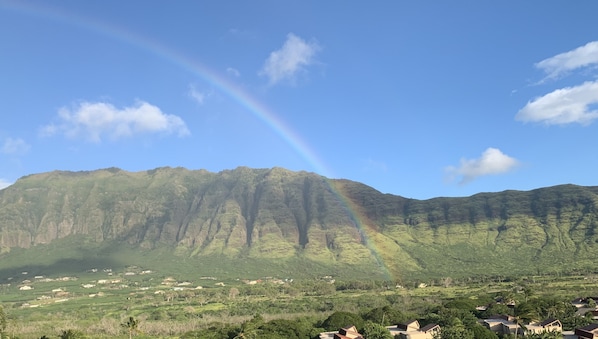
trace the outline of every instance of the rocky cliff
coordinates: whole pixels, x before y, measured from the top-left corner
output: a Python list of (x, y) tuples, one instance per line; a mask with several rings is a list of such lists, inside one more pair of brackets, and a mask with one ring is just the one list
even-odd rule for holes
[(171, 248), (174, 254), (196, 257), (219, 255), (229, 258), (284, 259), (299, 257), (333, 266), (339, 264), (375, 266), (394, 275), (419, 274), (438, 276), (494, 275), (515, 272), (538, 274), (590, 269), (598, 253), (597, 219), (598, 187), (560, 186), (525, 192), (511, 191), (480, 194), (465, 198), (438, 198), (422, 201), (382, 193), (362, 184), (345, 180), (331, 180), (308, 172), (294, 172), (279, 168), (267, 169), (242, 168), (214, 173), (202, 170), (192, 171), (181, 168), (163, 168), (133, 173), (114, 168), (87, 172), (52, 172), (27, 176), (0, 192), (0, 244), (5, 255), (15, 248), (33, 248), (74, 236), (82, 237), (92, 243), (119, 243), (143, 249)]

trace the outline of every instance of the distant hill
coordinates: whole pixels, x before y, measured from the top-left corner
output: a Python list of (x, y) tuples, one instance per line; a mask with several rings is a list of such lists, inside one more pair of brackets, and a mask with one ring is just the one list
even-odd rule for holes
[(297, 278), (325, 274), (348, 278), (412, 280), (443, 277), (500, 276), (565, 273), (573, 271), (594, 270), (598, 249), (597, 220), (598, 188), (564, 185), (523, 192), (482, 193), (466, 198), (440, 198), (417, 200), (381, 193), (368, 186), (348, 180), (332, 180), (309, 172), (293, 172), (281, 168), (255, 169), (241, 168), (214, 173), (203, 170), (193, 171), (181, 168), (162, 168), (141, 172), (128, 172), (115, 168), (86, 172), (70, 172), (58, 171), (27, 176), (0, 192), (0, 277), (26, 269), (50, 274), (92, 266), (114, 266), (141, 265), (171, 273), (181, 270), (207, 275), (214, 272), (232, 277), (268, 275), (283, 275)]

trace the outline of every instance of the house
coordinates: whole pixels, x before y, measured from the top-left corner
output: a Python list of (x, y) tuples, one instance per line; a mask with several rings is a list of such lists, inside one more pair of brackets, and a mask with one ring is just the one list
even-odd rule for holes
[(575, 329), (575, 335), (577, 335), (577, 338), (582, 339), (593, 339), (598, 338), (598, 324), (594, 323), (592, 324), (591, 324), (581, 328)]
[(589, 296), (591, 297), (583, 297), (577, 298), (572, 300), (571, 303), (578, 308), (583, 307), (588, 305), (588, 303), (598, 303), (598, 297), (594, 296)]
[(333, 339), (335, 334), (339, 333), (337, 332), (339, 331), (332, 331), (330, 332), (323, 332), (319, 333), (319, 339)]
[(419, 336), (416, 337), (421, 338), (428, 338), (428, 337), (432, 338), (436, 337), (436, 333), (440, 333), (441, 329), (439, 325), (437, 324), (429, 324), (419, 329), (419, 331), (423, 334)]
[(403, 339), (433, 339), (437, 333), (441, 330), (439, 325), (435, 324), (429, 324), (423, 327), (422, 328), (417, 320), (410, 320), (408, 322), (394, 326), (387, 327), (393, 337), (397, 337)]
[(348, 326), (343, 328), (342, 327), (339, 331), (327, 332), (323, 332), (319, 334), (319, 338), (322, 339), (363, 339), (363, 336), (359, 333), (358, 332), (355, 326)]
[(557, 319), (551, 318), (544, 321), (537, 323), (532, 323), (526, 326), (527, 327), (526, 334), (538, 334), (548, 332), (557, 332), (562, 333), (562, 323)]
[(571, 304), (577, 308), (579, 308), (587, 306), (586, 298), (576, 298), (571, 301)]
[(420, 325), (418, 321), (414, 319), (412, 319), (403, 324), (399, 324), (395, 326), (400, 330), (405, 331), (413, 331), (418, 330), (420, 329)]
[(560, 320), (553, 318), (551, 318), (539, 323), (539, 327), (540, 325), (541, 327), (549, 332), (551, 331), (555, 331), (562, 332), (563, 325), (562, 324)]
[[(481, 321), (481, 324), (490, 330), (500, 335), (512, 334), (516, 334), (516, 330), (520, 335), (522, 333), (522, 329), (517, 324), (514, 317), (506, 315), (494, 315), (490, 317)], [(518, 327), (520, 329), (517, 331)]]
[(355, 326), (347, 326), (349, 327), (341, 328), (338, 333), (334, 334), (333, 338), (336, 339), (363, 339), (363, 336), (359, 333), (358, 332)]

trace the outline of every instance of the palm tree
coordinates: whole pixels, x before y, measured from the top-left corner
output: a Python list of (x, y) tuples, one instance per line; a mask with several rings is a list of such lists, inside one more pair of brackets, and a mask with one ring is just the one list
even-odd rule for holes
[(127, 321), (121, 324), (121, 326), (128, 330), (129, 335), (129, 339), (131, 339), (133, 335), (133, 333), (135, 333), (139, 331), (138, 329), (139, 321), (134, 318), (135, 317), (130, 316)]
[(524, 323), (528, 323), (535, 318), (535, 311), (531, 305), (525, 302), (517, 304), (514, 308), (514, 314), (516, 326), (515, 337), (516, 339), (519, 333), (521, 327), (523, 334), (526, 330)]

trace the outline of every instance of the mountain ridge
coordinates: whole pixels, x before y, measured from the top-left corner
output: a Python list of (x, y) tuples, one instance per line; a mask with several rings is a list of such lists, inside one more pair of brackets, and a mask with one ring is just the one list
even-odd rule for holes
[(332, 268), (368, 267), (390, 277), (497, 275), (512, 273), (537, 274), (590, 269), (598, 251), (597, 219), (598, 187), (566, 184), (527, 191), (508, 190), (456, 198), (442, 197), (420, 200), (382, 193), (364, 184), (344, 179), (329, 179), (306, 171), (294, 172), (282, 168), (260, 169), (240, 167), (215, 173), (204, 170), (163, 167), (145, 171), (129, 172), (114, 167), (92, 171), (55, 171), (25, 176), (0, 192), (0, 244), (2, 256), (8, 257), (18, 248), (33, 250), (72, 237), (83, 237), (91, 244), (121, 244), (143, 252), (169, 248), (173, 256), (201, 259), (211, 256), (223, 257), (234, 263), (238, 259), (289, 261), (299, 258)]

